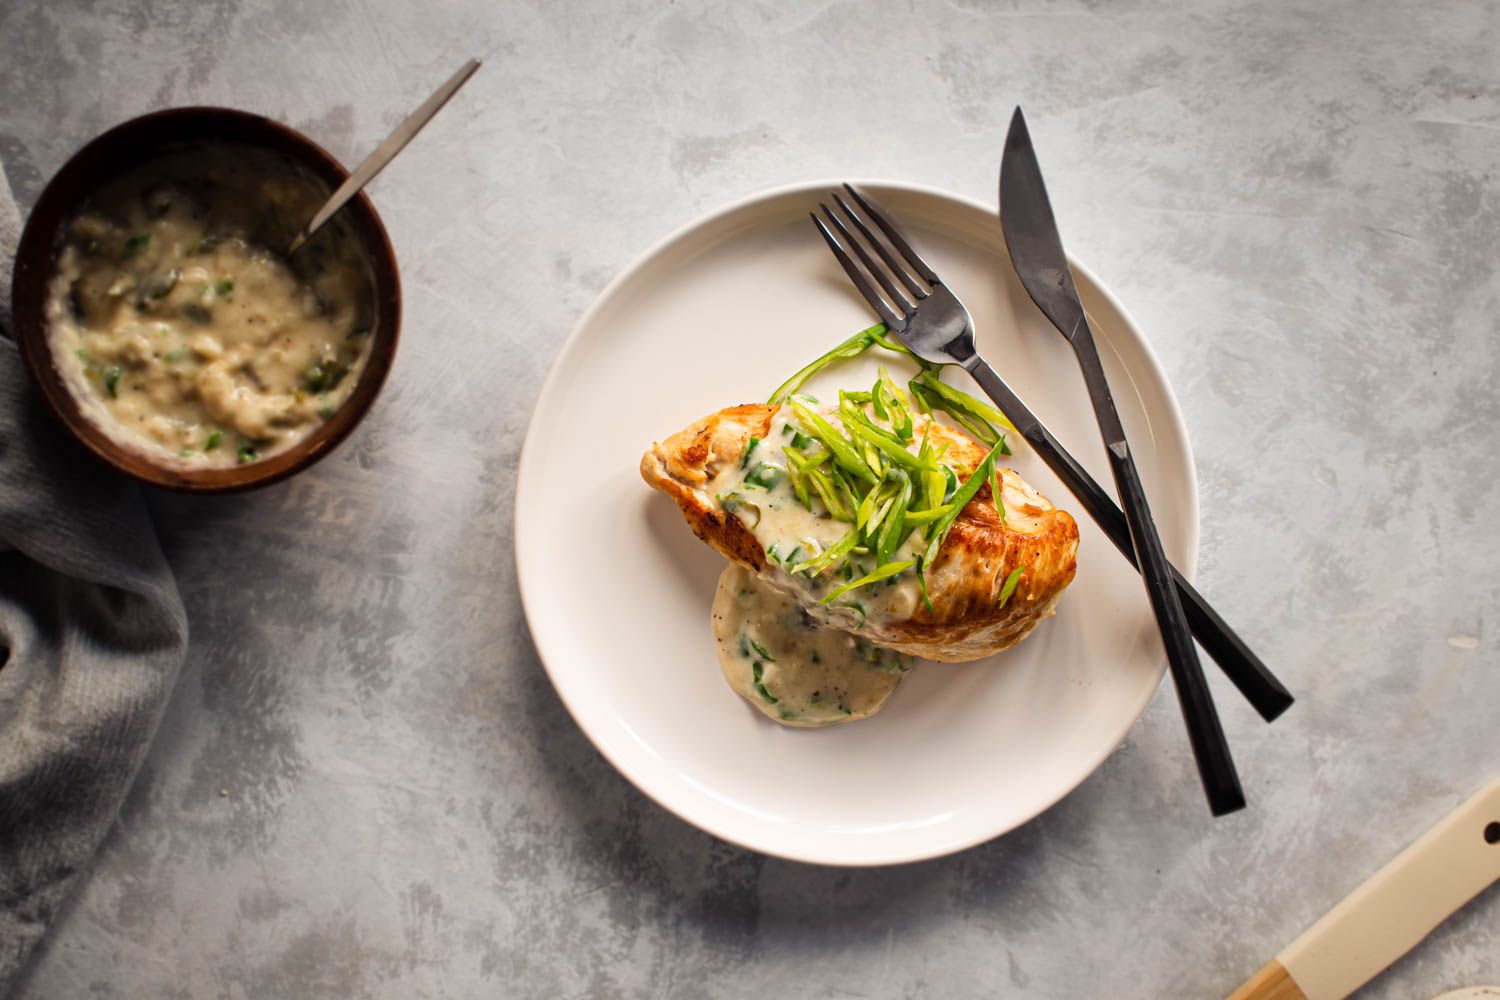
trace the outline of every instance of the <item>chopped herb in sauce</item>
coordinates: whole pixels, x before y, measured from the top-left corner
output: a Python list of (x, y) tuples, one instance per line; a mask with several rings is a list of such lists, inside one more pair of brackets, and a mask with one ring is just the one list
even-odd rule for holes
[(749, 518), (749, 525), (752, 529), (758, 525), (761, 514), (759, 507), (736, 492), (719, 494), (716, 498), (726, 512), (745, 517), (741, 512), (749, 512), (753, 517)]
[(823, 628), (790, 596), (741, 567), (732, 565), (723, 572), (715, 596), (712, 621), (721, 667), (731, 687), (750, 704), (774, 721), (800, 727), (826, 726), (865, 717), (878, 711), (902, 680), (902, 658), (897, 654), (837, 629)]
[(747, 636), (746, 641), (750, 647), (761, 660), (768, 662), (775, 662), (775, 658), (767, 651), (763, 645), (753, 638)]
[(755, 689), (765, 701), (772, 704), (776, 704), (780, 699), (770, 694), (763, 682), (763, 664), (758, 661), (753, 664), (752, 670), (753, 684)]
[(154, 275), (142, 285), (139, 298), (143, 301), (163, 298), (175, 288), (180, 278), (180, 271), (176, 268), (172, 268), (164, 272)]
[[(320, 424), (319, 409), (340, 407), (369, 353), (363, 344), (344, 344), (345, 335), (363, 333), (374, 299), (353, 240), (326, 235), (316, 250), (323, 259), (287, 261), (261, 224), (268, 202), (299, 218), (311, 213), (328, 195), (316, 182), (288, 175), (280, 161), (269, 154), (239, 149), (166, 153), (109, 180), (68, 224), (48, 302), (54, 357), (108, 433), (175, 462), (185, 448), (199, 465), (221, 467), (260, 458), (293, 444)], [(205, 447), (216, 427), (221, 447)], [(307, 393), (309, 376), (322, 398)]]
[(746, 485), (769, 490), (775, 487), (784, 473), (783, 469), (770, 463), (760, 462), (744, 477)]
[(213, 430), (206, 438), (203, 448), (204, 451), (212, 451), (218, 447), (223, 436), (219, 430)]

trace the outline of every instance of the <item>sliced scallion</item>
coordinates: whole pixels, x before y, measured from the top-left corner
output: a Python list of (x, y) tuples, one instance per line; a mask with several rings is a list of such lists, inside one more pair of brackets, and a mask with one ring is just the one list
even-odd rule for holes
[(844, 502), (844, 498), (835, 486), (829, 474), (818, 469), (808, 468), (802, 474), (801, 478), (812, 485), (830, 515), (838, 520), (845, 521), (852, 520), (852, 512)]
[(725, 511), (735, 515), (746, 521), (751, 529), (758, 526), (761, 515), (760, 508), (755, 504), (747, 500), (737, 492), (729, 492), (723, 494), (719, 494), (716, 498)]
[(1009, 574), (1002, 587), (999, 597), (998, 608), (1005, 608), (1015, 591), (1019, 581), (1027, 567), (1024, 563)]
[(761, 443), (761, 439), (757, 437), (751, 437), (742, 455), (740, 464), (740, 468), (744, 469), (748, 468), (750, 459)]
[(778, 703), (779, 699), (768, 691), (763, 682), (763, 664), (757, 660), (752, 666), (752, 673), (753, 687), (765, 701), (772, 704)]
[(916, 381), (939, 396), (951, 407), (955, 407), (995, 425), (1002, 427), (1012, 432), (1017, 432), (1013, 423), (996, 407), (941, 381), (936, 372), (929, 370), (919, 375)]
[(926, 593), (925, 574), (936, 562), (941, 546), (954, 522), (968, 503), (988, 479), (997, 453), (1001, 445), (997, 443), (986, 456), (980, 465), (954, 494), (950, 511), (935, 523), (929, 535), (928, 545), (919, 563), (918, 573), (921, 580), (924, 600), (931, 611), (933, 607)]
[(838, 465), (856, 477), (873, 483), (878, 481), (865, 462), (846, 438), (823, 417), (802, 403), (794, 400), (793, 411), (808, 432), (830, 451)]
[(874, 327), (854, 335), (825, 354), (802, 368), (773, 392), (767, 402), (777, 404), (785, 401), (809, 380), (829, 365), (839, 360), (856, 357), (869, 348), (874, 341), (871, 336), (872, 331), (884, 329), (884, 324), (878, 324)]
[(845, 557), (858, 543), (860, 533), (857, 528), (850, 531), (820, 554), (798, 565), (793, 572), (803, 573), (811, 577), (816, 576)]
[(752, 486), (767, 490), (773, 489), (786, 472), (781, 467), (767, 462), (760, 462), (751, 469), (746, 475), (744, 481), (747, 486)]
[(905, 516), (912, 494), (912, 485), (909, 477), (902, 475), (901, 480), (901, 488), (894, 501), (894, 505), (886, 516), (885, 521), (878, 534), (875, 551), (877, 564), (887, 564), (907, 534)]
[(951, 510), (951, 504), (945, 504), (927, 510), (919, 511), (907, 511), (904, 516), (906, 523), (910, 525), (922, 525), (929, 524), (942, 518)]
[(831, 592), (819, 601), (819, 605), (826, 605), (847, 593), (851, 591), (886, 578), (895, 576), (916, 566), (916, 560), (904, 560), (886, 564), (863, 576), (842, 586)]

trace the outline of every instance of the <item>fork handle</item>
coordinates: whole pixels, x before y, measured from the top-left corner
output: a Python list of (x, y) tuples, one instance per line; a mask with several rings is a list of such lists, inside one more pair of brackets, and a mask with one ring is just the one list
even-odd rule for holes
[[(986, 363), (980, 360), (969, 370), (977, 382), (1014, 424), (1019, 432), (1070, 491), (1133, 567), (1139, 568), (1125, 515), (1116, 503)], [(1268, 723), (1279, 717), (1295, 700), (1288, 690), (1175, 566), (1168, 566), (1191, 631), (1226, 676)]]

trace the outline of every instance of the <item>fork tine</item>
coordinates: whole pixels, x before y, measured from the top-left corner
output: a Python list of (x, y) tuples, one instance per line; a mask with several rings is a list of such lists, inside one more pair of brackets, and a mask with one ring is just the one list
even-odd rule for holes
[(843, 186), (850, 194), (868, 213), (891, 242), (927, 281), (935, 285), (942, 284), (937, 275), (915, 251), (882, 211), (877, 208), (858, 191), (847, 183)]
[(880, 296), (869, 280), (849, 256), (833, 234), (816, 214), (810, 213), (811, 218), (853, 283), (891, 330), (898, 331), (905, 328), (905, 323)]
[(843, 211), (859, 230), (871, 247), (873, 247), (892, 272), (896, 274), (909, 291), (919, 300), (930, 294), (910, 276), (906, 267), (899, 263), (886, 247), (870, 230), (859, 216), (850, 207), (838, 193), (834, 191), (833, 196)]
[[(884, 270), (875, 263), (863, 246), (853, 235), (835, 213), (824, 203), (820, 203), (820, 208), (829, 222), (838, 230), (848, 248), (853, 250), (867, 270), (872, 275), (885, 291), (890, 302), (904, 314), (910, 313), (916, 306), (896, 286)], [(918, 299), (925, 297), (925, 291), (917, 295)]]

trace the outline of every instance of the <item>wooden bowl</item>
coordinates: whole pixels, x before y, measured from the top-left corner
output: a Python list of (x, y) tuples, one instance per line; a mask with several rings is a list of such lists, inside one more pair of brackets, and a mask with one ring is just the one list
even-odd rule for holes
[(154, 112), (114, 127), (80, 149), (48, 183), (28, 219), (17, 251), (13, 291), (13, 316), (18, 346), (34, 381), (53, 412), (81, 443), (111, 466), (145, 483), (183, 492), (220, 493), (248, 490), (280, 480), (312, 465), (345, 439), (370, 409), (389, 372), (399, 337), (401, 295), (395, 254), (380, 219), (369, 199), (361, 192), (340, 211), (366, 255), (371, 272), (373, 326), (365, 364), (349, 397), (331, 416), (291, 448), (247, 464), (227, 468), (185, 469), (154, 461), (150, 456), (120, 445), (87, 417), (55, 368), (47, 331), (46, 304), (68, 221), (99, 187), (173, 146), (197, 142), (230, 142), (259, 148), (284, 157), (334, 190), (349, 176), (347, 170), (321, 146), (286, 125), (247, 112), (213, 107), (191, 107)]

